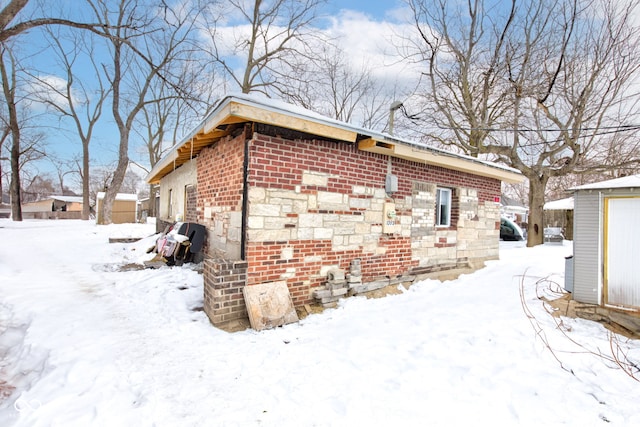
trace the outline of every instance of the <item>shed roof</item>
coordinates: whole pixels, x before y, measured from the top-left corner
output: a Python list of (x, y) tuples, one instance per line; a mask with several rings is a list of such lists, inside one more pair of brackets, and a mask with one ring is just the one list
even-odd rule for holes
[(543, 209), (546, 210), (574, 210), (574, 197), (570, 197), (566, 198), (548, 202), (545, 203)]
[(51, 195), (32, 202), (24, 202), (23, 205), (38, 204), (44, 202), (58, 201), (66, 203), (83, 203), (83, 196), (67, 196)]
[(237, 94), (224, 97), (217, 104), (210, 115), (204, 120), (188, 135), (172, 147), (169, 151), (153, 168), (146, 178), (148, 183), (155, 183), (181, 165), (196, 157), (201, 150), (229, 134), (232, 125), (250, 122), (262, 123), (290, 129), (322, 137), (348, 142), (357, 143), (360, 150), (377, 153), (461, 171), (514, 183), (523, 181), (524, 177), (516, 169), (495, 163), (478, 159), (474, 157), (457, 154), (359, 127), (321, 115), (313, 111), (277, 100), (253, 95)]
[(583, 185), (571, 188), (570, 191), (600, 189), (628, 188), (635, 188), (640, 187), (640, 174), (636, 174), (638, 175), (634, 175), (608, 180), (604, 181), (595, 183)]
[[(121, 193), (117, 193), (116, 196), (115, 200), (120, 201), (136, 201), (137, 203), (138, 197), (137, 199), (137, 194)], [(101, 200), (104, 199), (106, 193), (104, 192), (98, 192), (96, 196), (97, 200)]]
[(54, 195), (56, 196), (50, 196), (50, 198), (56, 200), (68, 203), (83, 203), (83, 197), (81, 196), (60, 196)]

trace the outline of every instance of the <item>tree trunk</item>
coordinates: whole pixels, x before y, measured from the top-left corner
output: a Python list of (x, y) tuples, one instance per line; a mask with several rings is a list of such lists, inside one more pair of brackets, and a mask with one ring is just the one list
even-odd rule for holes
[(156, 216), (155, 207), (156, 196), (155, 195), (156, 189), (156, 185), (150, 183), (149, 188), (149, 202), (148, 213), (148, 217), (154, 217)]
[(527, 242), (527, 246), (532, 247), (544, 243), (544, 214), (545, 192), (548, 176), (543, 173), (542, 177), (536, 176), (529, 177), (529, 211), (527, 233), (528, 231)]
[(16, 104), (15, 95), (15, 61), (9, 52), (11, 69), (7, 70), (4, 57), (5, 52), (2, 52), (2, 58), (0, 58), (0, 72), (2, 79), (2, 88), (8, 112), (9, 126), (12, 139), (12, 144), (10, 157), (11, 173), (10, 187), (11, 215), (13, 221), (22, 221), (20, 175), (20, 139), (21, 133)]
[(11, 176), (10, 185), (11, 215), (13, 221), (23, 221), (21, 206), (21, 199), (20, 176), (19, 172), (20, 170), (19, 159), (20, 153), (19, 142), (20, 134), (19, 129), (13, 129), (12, 136), (13, 140), (11, 154)]
[(125, 129), (120, 130), (121, 135), (120, 140), (119, 157), (117, 166), (110, 184), (106, 191), (102, 206), (102, 220), (101, 224), (112, 224), (112, 214), (113, 204), (121, 187), (129, 164), (128, 151), (128, 135)]
[(81, 216), (81, 220), (89, 220), (90, 216), (90, 203), (89, 172), (90, 174), (89, 165), (89, 141), (83, 141), (83, 148), (82, 171), (83, 205)]

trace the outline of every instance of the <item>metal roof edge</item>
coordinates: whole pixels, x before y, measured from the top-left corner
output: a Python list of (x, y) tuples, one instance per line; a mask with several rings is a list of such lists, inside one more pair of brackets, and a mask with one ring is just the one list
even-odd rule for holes
[(593, 183), (572, 187), (567, 190), (573, 192), (581, 190), (591, 190), (615, 188), (636, 188), (640, 187), (640, 174), (627, 176)]

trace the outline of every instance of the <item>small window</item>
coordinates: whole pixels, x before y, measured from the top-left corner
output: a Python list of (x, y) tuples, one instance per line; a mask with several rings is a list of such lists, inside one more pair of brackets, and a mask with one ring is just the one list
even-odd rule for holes
[(168, 218), (171, 218), (173, 214), (172, 203), (172, 189), (169, 190), (168, 199)]
[(436, 226), (450, 226), (451, 222), (451, 189), (438, 188), (436, 195)]

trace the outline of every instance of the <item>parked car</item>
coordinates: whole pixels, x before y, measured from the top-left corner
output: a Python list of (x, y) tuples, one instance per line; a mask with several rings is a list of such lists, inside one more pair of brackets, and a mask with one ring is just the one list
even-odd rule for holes
[(521, 241), (525, 239), (525, 235), (522, 229), (514, 222), (507, 218), (503, 217), (501, 218), (500, 233), (500, 239), (507, 241)]

